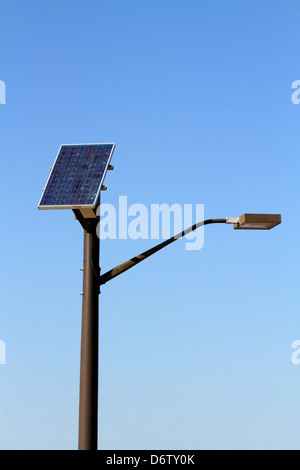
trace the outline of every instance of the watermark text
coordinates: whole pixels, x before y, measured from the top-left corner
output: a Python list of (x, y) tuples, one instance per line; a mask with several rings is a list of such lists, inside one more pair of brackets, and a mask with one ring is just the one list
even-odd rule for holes
[(4, 81), (2, 80), (0, 80), (0, 104), (6, 104), (6, 86)]
[(292, 103), (297, 105), (298, 104), (300, 103), (300, 80), (296, 80), (292, 82), (292, 89), (295, 89), (291, 96)]
[(299, 365), (300, 363), (300, 340), (294, 340), (292, 343), (291, 348), (295, 350), (292, 354), (291, 356), (291, 360), (294, 365)]
[(0, 340), (0, 364), (6, 364), (6, 346), (4, 341)]
[[(106, 203), (100, 204), (97, 210), (97, 215), (101, 218), (97, 228), (97, 235), (101, 240), (108, 239), (130, 239), (134, 240), (141, 239), (168, 239), (173, 236), (181, 238), (181, 232), (193, 225), (193, 223), (204, 220), (204, 204), (196, 204), (193, 208), (193, 204), (175, 204), (169, 205), (165, 203), (161, 204), (151, 204), (150, 208), (143, 204), (139, 203), (132, 204), (128, 206), (127, 196), (119, 196), (119, 207), (117, 208), (112, 204)], [(204, 228), (201, 227), (196, 230), (185, 234), (185, 250), (200, 250), (204, 244)]]

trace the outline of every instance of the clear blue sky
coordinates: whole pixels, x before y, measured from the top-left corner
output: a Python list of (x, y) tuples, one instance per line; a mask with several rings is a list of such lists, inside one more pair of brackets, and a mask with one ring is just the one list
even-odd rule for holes
[[(231, 226), (208, 226), (202, 251), (186, 251), (183, 239), (103, 287), (100, 302), (100, 356), (99, 447), (103, 449), (300, 449), (300, 367), (291, 362), (292, 342), (300, 338), (299, 305), (299, 206), (300, 106), (291, 103), (292, 82), (299, 79), (300, 6), (298, 1), (216, 0), (51, 0), (1, 0), (0, 79), (6, 82), (6, 105), (0, 105), (1, 135), (1, 309), (0, 340), (6, 344), (6, 364), (0, 364), (0, 449), (77, 449), (81, 307), (82, 273), (82, 230), (71, 211), (37, 211), (39, 199), (60, 144), (115, 142), (114, 171), (108, 174), (102, 201), (117, 204), (120, 195), (126, 195), (129, 203), (205, 204), (205, 218), (238, 216), (246, 212), (281, 213), (283, 223), (271, 231), (234, 231)], [(154, 240), (116, 240), (101, 241), (101, 268), (103, 272), (154, 245)]]

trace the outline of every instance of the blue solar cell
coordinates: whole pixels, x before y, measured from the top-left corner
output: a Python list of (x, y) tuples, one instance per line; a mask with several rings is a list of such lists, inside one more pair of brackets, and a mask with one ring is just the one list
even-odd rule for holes
[(85, 144), (81, 145), (62, 145), (59, 151), (42, 196), (38, 206), (40, 209), (61, 208), (95, 207), (98, 199), (101, 186), (103, 183), (106, 172), (114, 150), (115, 144)]

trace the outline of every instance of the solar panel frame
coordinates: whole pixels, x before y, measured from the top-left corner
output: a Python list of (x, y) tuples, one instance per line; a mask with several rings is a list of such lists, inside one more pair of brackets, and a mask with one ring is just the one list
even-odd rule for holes
[[(38, 209), (42, 210), (61, 209), (95, 209), (98, 201), (100, 198), (100, 192), (111, 160), (114, 152), (115, 147), (115, 143), (82, 143), (78, 144), (61, 144), (46, 183), (45, 187), (38, 204)], [(44, 195), (51, 177), (52, 173), (54, 169), (58, 159), (61, 151), (63, 147), (89, 146), (106, 146), (104, 145), (112, 146), (109, 157), (99, 183), (98, 190), (93, 202), (93, 204), (69, 204), (47, 205), (41, 204)]]

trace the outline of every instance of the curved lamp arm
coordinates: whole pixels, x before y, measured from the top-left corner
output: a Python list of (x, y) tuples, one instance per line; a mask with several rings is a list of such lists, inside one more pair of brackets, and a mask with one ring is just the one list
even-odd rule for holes
[(200, 227), (208, 224), (219, 223), (231, 223), (236, 222), (236, 219), (233, 220), (224, 218), (225, 219), (210, 219), (203, 221), (197, 223), (185, 230), (165, 241), (136, 256), (121, 264), (102, 275), (97, 277), (100, 286), (104, 284), (115, 277), (126, 271), (155, 253), (168, 245)]

